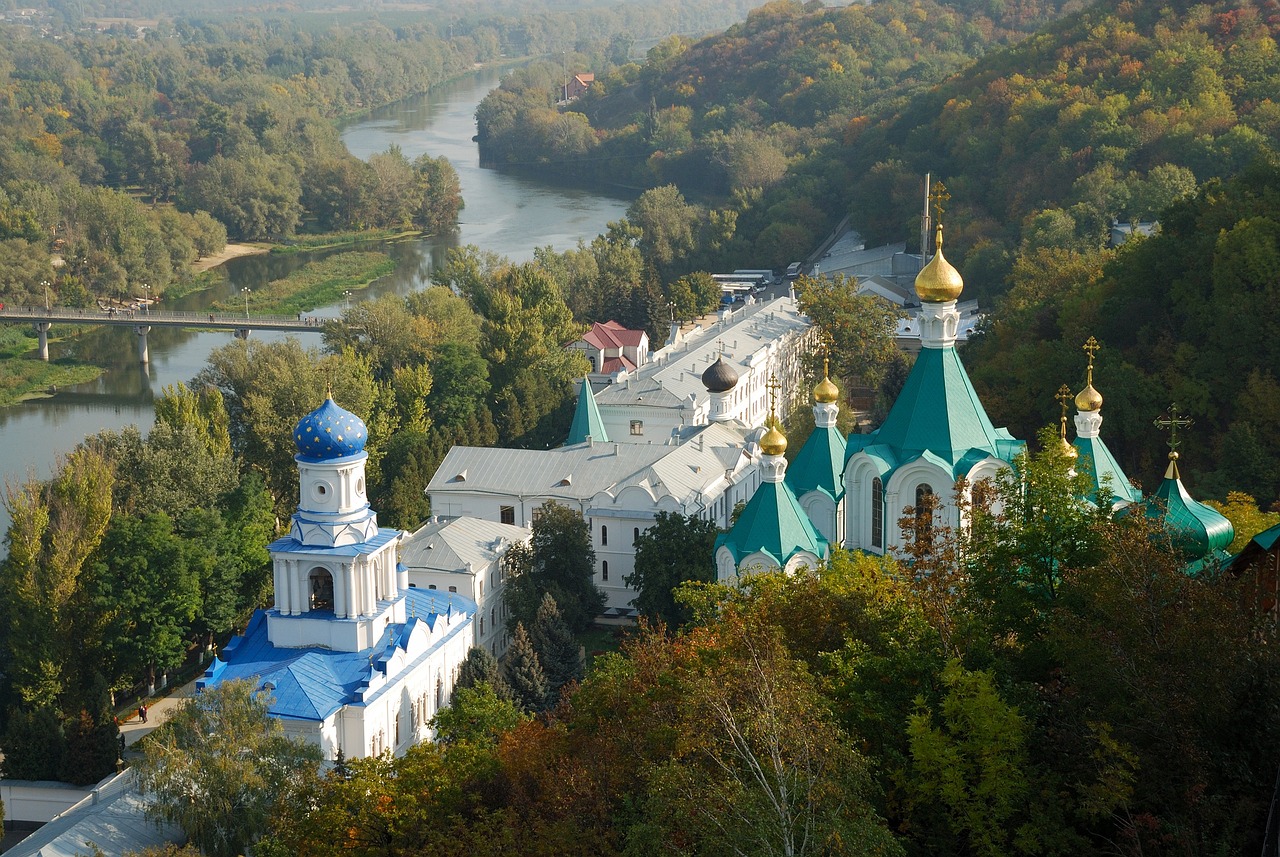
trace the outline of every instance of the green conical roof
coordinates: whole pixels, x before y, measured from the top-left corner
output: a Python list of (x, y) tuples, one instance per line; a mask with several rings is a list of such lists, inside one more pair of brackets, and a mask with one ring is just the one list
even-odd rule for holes
[(1073, 442), (1078, 451), (1077, 470), (1087, 475), (1091, 482), (1091, 489), (1087, 499), (1096, 503), (1099, 491), (1104, 481), (1109, 480), (1109, 488), (1116, 503), (1135, 503), (1141, 500), (1141, 492), (1132, 485), (1100, 437), (1087, 438), (1077, 436)]
[(788, 465), (785, 480), (798, 498), (814, 490), (824, 491), (837, 501), (844, 494), (843, 475), (846, 447), (846, 440), (836, 427), (815, 427), (794, 460)]
[(762, 483), (746, 506), (731, 530), (717, 538), (715, 547), (717, 552), (722, 545), (727, 546), (733, 555), (735, 566), (752, 553), (761, 552), (768, 556), (781, 568), (798, 553), (806, 551), (821, 559), (826, 559), (828, 552), (828, 542), (816, 530), (785, 481)]
[(564, 445), (568, 446), (585, 442), (589, 437), (598, 442), (608, 442), (609, 438), (592, 392), (589, 380), (584, 378), (581, 385), (579, 397), (569, 434)]
[(921, 350), (904, 386), (883, 424), (874, 432), (864, 435), (850, 435), (845, 459), (863, 450), (875, 450), (891, 470), (928, 452), (950, 465), (954, 475), (961, 476), (977, 461), (989, 456), (1011, 462), (1026, 445), (1012, 437), (1006, 429), (994, 427), (976, 393), (954, 347), (926, 348)]
[(1195, 572), (1211, 557), (1225, 558), (1223, 551), (1234, 539), (1234, 529), (1231, 523), (1217, 511), (1193, 499), (1182, 484), (1176, 463), (1171, 461), (1159, 488), (1146, 503), (1146, 517), (1159, 520), (1172, 538), (1174, 547), (1182, 553), (1189, 563), (1189, 571)]

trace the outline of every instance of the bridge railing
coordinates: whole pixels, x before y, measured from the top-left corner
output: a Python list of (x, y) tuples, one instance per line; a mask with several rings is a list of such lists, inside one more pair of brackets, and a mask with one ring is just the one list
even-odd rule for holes
[(307, 326), (307, 321), (328, 320), (310, 316), (291, 316), (254, 313), (247, 317), (243, 314), (232, 312), (220, 312), (178, 311), (147, 309), (118, 309), (113, 313), (106, 309), (54, 307), (48, 309), (37, 306), (6, 306), (0, 309), (0, 314), (6, 317), (19, 316), (40, 319), (70, 319), (77, 320), (92, 319), (129, 318), (136, 321), (144, 320), (149, 317), (169, 321), (214, 322), (224, 324), (239, 322)]

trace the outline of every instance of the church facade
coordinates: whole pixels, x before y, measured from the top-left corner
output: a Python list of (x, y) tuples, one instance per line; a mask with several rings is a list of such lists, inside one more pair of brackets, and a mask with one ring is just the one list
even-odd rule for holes
[(301, 420), (294, 432), (300, 486), (299, 503), (288, 535), (268, 545), (273, 566), (276, 602), (270, 609), (256, 611), (243, 636), (234, 637), (196, 685), (200, 689), (231, 680), (247, 680), (269, 700), (269, 712), (283, 723), (286, 733), (317, 744), (328, 759), (402, 753), (412, 744), (432, 737), (429, 721), (450, 699), (454, 673), (473, 643), (476, 602), (459, 593), (410, 587), (408, 569), (396, 559), (401, 531), (380, 527), (365, 495), (366, 428), (360, 419), (329, 400)]

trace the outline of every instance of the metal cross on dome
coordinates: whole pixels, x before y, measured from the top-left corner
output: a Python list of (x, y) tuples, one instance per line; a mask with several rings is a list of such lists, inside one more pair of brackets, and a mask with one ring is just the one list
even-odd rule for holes
[(1060, 404), (1061, 408), (1060, 427), (1060, 435), (1065, 440), (1066, 436), (1067, 414), (1069, 404), (1074, 398), (1071, 389), (1064, 383), (1056, 393), (1055, 398)]
[(782, 386), (775, 373), (771, 374), (765, 384), (767, 390), (769, 395), (769, 402), (770, 418), (771, 422), (776, 422), (776, 398), (777, 392)]
[(1180, 444), (1177, 436), (1178, 428), (1190, 428), (1195, 422), (1189, 417), (1182, 416), (1177, 404), (1173, 403), (1169, 408), (1167, 417), (1158, 417), (1153, 421), (1153, 425), (1161, 430), (1169, 432), (1169, 439), (1167, 443), (1170, 449), (1170, 458), (1177, 458), (1177, 448)]

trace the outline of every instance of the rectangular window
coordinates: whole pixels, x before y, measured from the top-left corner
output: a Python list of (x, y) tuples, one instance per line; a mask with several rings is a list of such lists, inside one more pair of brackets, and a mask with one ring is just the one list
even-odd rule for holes
[(504, 524), (511, 525), (515, 525), (515, 511), (513, 506), (504, 506), (500, 506), (500, 522)]
[(639, 420), (630, 420), (630, 435), (635, 436), (643, 436), (643, 421)]

